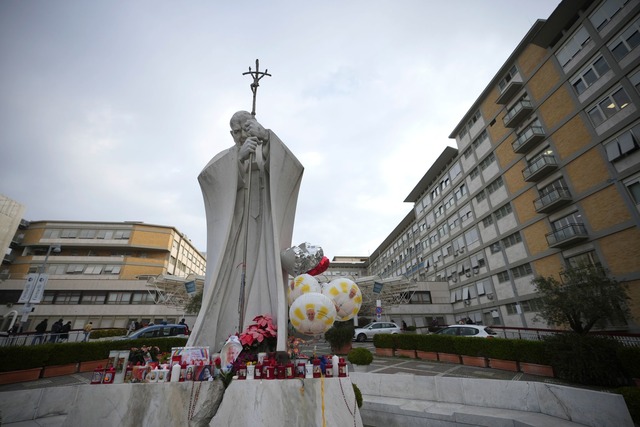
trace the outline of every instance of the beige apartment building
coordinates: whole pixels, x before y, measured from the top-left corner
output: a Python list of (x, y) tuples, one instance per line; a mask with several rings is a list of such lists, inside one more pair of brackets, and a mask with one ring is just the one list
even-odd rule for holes
[(184, 315), (182, 303), (186, 296), (185, 282), (197, 282), (201, 288), (206, 266), (205, 258), (182, 233), (173, 227), (132, 222), (22, 221), (11, 243), (11, 255), (4, 260), (1, 270), (0, 293), (0, 313), (3, 317), (2, 331), (15, 321), (21, 322), (25, 305), (17, 303), (25, 287), (26, 279), (31, 274), (44, 272), (48, 277), (45, 290), (40, 302), (32, 305), (33, 310), (27, 316), (26, 331), (32, 330), (44, 318), (49, 318), (49, 326), (59, 318), (72, 322), (73, 329), (81, 328), (90, 320), (95, 328), (108, 327), (126, 327), (133, 320), (145, 323), (166, 321), (170, 323), (179, 321)]
[[(414, 208), (370, 258), (368, 274), (384, 277), (403, 276), (420, 282), (447, 283), (454, 320), (469, 317), (477, 322), (517, 327), (549, 327), (533, 320), (539, 307), (531, 280), (537, 275), (558, 276), (563, 266), (587, 262), (603, 266), (613, 277), (629, 285), (633, 319), (626, 325), (610, 325), (610, 329), (640, 331), (640, 112), (640, 2), (627, 0), (564, 0), (549, 17), (534, 24), (452, 132), (457, 148), (447, 147), (406, 198)], [(430, 318), (416, 312), (402, 317), (408, 324), (423, 326)]]

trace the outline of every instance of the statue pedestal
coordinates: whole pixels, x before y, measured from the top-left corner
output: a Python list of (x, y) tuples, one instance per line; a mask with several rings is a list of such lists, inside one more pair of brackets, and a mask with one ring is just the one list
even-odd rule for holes
[(227, 390), (219, 409), (210, 426), (228, 426), (232, 425), (280, 427), (284, 425), (301, 426), (363, 426), (350, 378), (339, 378), (248, 381), (233, 381)]
[[(153, 384), (77, 385), (78, 390), (73, 395), (75, 399), (67, 399), (65, 403), (71, 407), (63, 425), (68, 426), (88, 425), (93, 427), (148, 426), (165, 425), (169, 419), (172, 425), (193, 426), (207, 426), (254, 425), (280, 427), (284, 425), (309, 426), (315, 425), (342, 426), (348, 425), (363, 426), (350, 378), (327, 378), (321, 379), (257, 380), (233, 380), (225, 391), (221, 381)], [(43, 389), (53, 394), (60, 389)]]

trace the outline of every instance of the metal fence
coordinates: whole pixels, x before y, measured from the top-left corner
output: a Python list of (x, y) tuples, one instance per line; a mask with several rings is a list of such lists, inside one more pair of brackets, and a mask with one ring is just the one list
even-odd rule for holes
[[(490, 328), (498, 333), (500, 337), (515, 339), (540, 340), (547, 336), (548, 336), (570, 332), (565, 330), (542, 329), (528, 328), (518, 328), (499, 326), (494, 325)], [(629, 334), (597, 331), (590, 333), (590, 335), (608, 337), (616, 340), (626, 346), (640, 346), (640, 334)]]
[(0, 347), (13, 346), (25, 346), (49, 343), (80, 342), (85, 339), (85, 334), (83, 330), (72, 330), (65, 334), (61, 333), (54, 334), (50, 333), (45, 333), (41, 335), (37, 335), (36, 333), (29, 333), (14, 335), (7, 335), (6, 333), (0, 336)]

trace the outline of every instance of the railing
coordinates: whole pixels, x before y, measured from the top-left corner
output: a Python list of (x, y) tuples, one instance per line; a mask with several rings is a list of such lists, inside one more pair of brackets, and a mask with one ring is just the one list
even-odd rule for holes
[(515, 121), (518, 119), (524, 118), (524, 114), (529, 111), (533, 110), (532, 102), (526, 99), (523, 99), (518, 102), (509, 110), (507, 112), (503, 119), (504, 127), (512, 127), (515, 125)]
[[(573, 333), (573, 331), (549, 329), (523, 328), (500, 326), (492, 325), (491, 328), (498, 333), (501, 338), (535, 340), (541, 340), (545, 337), (566, 333)], [(612, 338), (619, 342), (625, 346), (640, 346), (640, 334), (631, 334), (619, 332), (595, 331), (597, 332), (590, 332), (589, 335), (607, 337)]]
[(560, 244), (571, 239), (580, 238), (587, 238), (588, 234), (584, 224), (570, 224), (566, 226), (547, 234), (546, 237), (549, 246), (552, 246)]
[(555, 168), (557, 164), (555, 157), (552, 155), (544, 155), (537, 158), (534, 162), (529, 164), (526, 168), (523, 169), (522, 173), (525, 180), (531, 178), (546, 167)]
[(51, 333), (46, 333), (38, 337), (35, 332), (32, 332), (15, 335), (7, 335), (6, 332), (0, 335), (0, 347), (13, 346), (26, 346), (58, 342), (58, 343), (71, 342), (80, 342), (84, 340), (84, 330), (71, 330), (68, 334), (68, 338), (64, 339), (61, 338), (62, 333), (53, 334)]
[(534, 200), (534, 206), (537, 212), (542, 212), (553, 205), (558, 202), (571, 200), (571, 194), (568, 188), (560, 187), (561, 188), (556, 188), (551, 191), (538, 199)]
[(530, 141), (532, 143), (542, 140), (546, 136), (544, 129), (540, 126), (528, 126), (523, 132), (519, 134), (516, 140), (512, 144), (512, 148), (514, 152), (518, 153), (521, 151), (529, 151), (524, 149), (524, 147), (528, 146)]

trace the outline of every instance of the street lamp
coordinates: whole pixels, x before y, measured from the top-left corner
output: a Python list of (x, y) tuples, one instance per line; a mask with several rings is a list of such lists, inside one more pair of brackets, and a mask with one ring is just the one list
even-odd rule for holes
[(57, 253), (61, 252), (61, 245), (49, 245), (44, 261), (38, 268), (37, 273), (28, 273), (25, 287), (17, 303), (24, 303), (23, 312), (21, 319), (22, 330), (24, 331), (26, 327), (30, 313), (36, 308), (34, 306), (41, 302), (48, 279), (48, 274), (45, 273), (47, 263), (51, 252)]

